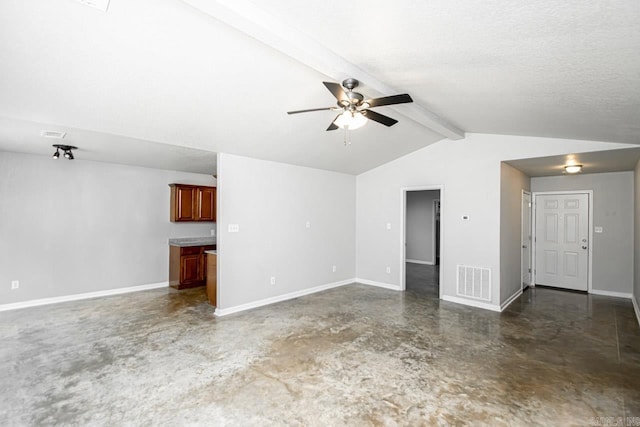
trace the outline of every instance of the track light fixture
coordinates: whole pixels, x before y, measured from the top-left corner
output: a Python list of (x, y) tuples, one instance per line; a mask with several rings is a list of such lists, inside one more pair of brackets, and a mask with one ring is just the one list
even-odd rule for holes
[(60, 150), (62, 150), (64, 154), (62, 155), (69, 160), (73, 160), (74, 156), (72, 152), (73, 149), (77, 149), (77, 147), (68, 145), (55, 144), (52, 146), (56, 148), (56, 152), (52, 155), (53, 159), (59, 159), (60, 155)]

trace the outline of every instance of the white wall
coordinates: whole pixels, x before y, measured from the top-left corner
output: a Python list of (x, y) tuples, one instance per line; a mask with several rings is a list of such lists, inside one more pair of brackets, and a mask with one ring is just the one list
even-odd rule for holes
[(439, 199), (439, 191), (435, 190), (425, 190), (421, 191), (411, 191), (407, 192), (406, 222), (406, 255), (407, 260), (423, 262), (431, 264), (435, 264), (434, 242), (435, 238), (434, 233), (434, 201)]
[[(355, 176), (225, 154), (218, 154), (218, 219), (219, 227), (218, 244), (219, 292), (218, 297), (219, 309), (223, 310), (316, 287), (354, 278), (355, 268)], [(228, 224), (238, 224), (240, 232), (228, 233)], [(270, 285), (270, 277), (276, 277), (276, 285)], [(332, 272), (332, 265), (337, 266), (337, 272)], [(305, 227), (308, 220), (310, 227)]]
[[(215, 180), (211, 176), (79, 160), (54, 160), (50, 157), (0, 152), (0, 304), (19, 302), (43, 298), (64, 296), (168, 281), (168, 238), (175, 237), (208, 236), (216, 224), (176, 224), (169, 221), (170, 191), (168, 184), (174, 182), (215, 185)], [(20, 280), (19, 290), (10, 290), (11, 280)]]
[(631, 294), (633, 285), (634, 240), (633, 236), (634, 222), (633, 216), (634, 208), (633, 172), (624, 172), (593, 174), (582, 174), (567, 176), (545, 177), (532, 178), (531, 188), (535, 192), (542, 191), (593, 190), (593, 225), (603, 227), (603, 233), (594, 233), (592, 245), (593, 260), (592, 267), (592, 289), (627, 294)]
[[(599, 142), (481, 134), (467, 134), (466, 138), (458, 141), (444, 140), (357, 176), (356, 214), (357, 234), (357, 277), (363, 279), (400, 287), (402, 234), (400, 229), (402, 206), (401, 188), (443, 184), (444, 189), (441, 195), (441, 286), (444, 297), (456, 297), (456, 263), (491, 268), (493, 275), (492, 307), (499, 307), (500, 303), (500, 162), (506, 160), (628, 147), (629, 145)], [(461, 215), (470, 215), (470, 221), (461, 221)], [(386, 222), (392, 223), (391, 231), (386, 229)], [(384, 272), (387, 266), (391, 267), (391, 274)]]
[(530, 191), (530, 178), (520, 171), (505, 163), (501, 163), (501, 186), (500, 209), (500, 303), (502, 304), (521, 290), (522, 282), (521, 266), (522, 262), (521, 240), (522, 220), (522, 190)]

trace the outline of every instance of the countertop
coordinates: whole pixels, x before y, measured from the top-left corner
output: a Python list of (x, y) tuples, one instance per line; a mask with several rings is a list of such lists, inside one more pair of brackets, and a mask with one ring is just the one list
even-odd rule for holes
[(216, 245), (216, 237), (190, 237), (186, 238), (174, 238), (168, 239), (168, 244), (171, 246), (185, 247), (194, 246), (199, 246)]
[(204, 251), (204, 253), (213, 255), (217, 255), (217, 250), (206, 250), (208, 251)]

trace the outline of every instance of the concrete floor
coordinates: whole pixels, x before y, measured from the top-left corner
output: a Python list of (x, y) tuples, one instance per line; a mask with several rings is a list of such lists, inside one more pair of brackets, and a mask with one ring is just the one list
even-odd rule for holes
[(368, 425), (603, 425), (607, 417), (640, 417), (640, 331), (630, 301), (540, 288), (528, 292), (501, 314), (443, 302), (410, 290), (404, 293), (361, 285), (349, 285), (314, 295), (216, 319), (202, 289), (183, 291), (157, 290), (0, 313), (0, 426), (25, 425), (307, 425), (311, 426)]
[(405, 265), (406, 278), (405, 285), (407, 290), (419, 293), (423, 296), (431, 298), (439, 298), (439, 266), (435, 265), (431, 265), (412, 263), (407, 262)]

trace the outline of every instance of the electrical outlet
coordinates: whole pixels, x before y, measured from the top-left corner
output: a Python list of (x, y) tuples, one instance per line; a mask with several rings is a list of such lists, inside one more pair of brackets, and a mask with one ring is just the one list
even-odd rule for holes
[(276, 277), (272, 276), (270, 279), (270, 283), (271, 285), (275, 285), (276, 283)]
[(390, 274), (391, 273), (391, 269), (388, 265), (386, 268), (386, 273)]
[(217, 235), (215, 233), (215, 229), (211, 229), (210, 231), (210, 235), (213, 236)]
[(386, 228), (387, 230), (391, 230), (391, 223), (389, 222), (387, 223), (386, 224)]
[(14, 280), (12, 281), (11, 282), (11, 289), (14, 290), (19, 288), (19, 282), (18, 280)]
[(333, 264), (332, 269), (332, 271), (335, 273), (337, 269), (335, 264), (334, 266)]
[(306, 221), (306, 225), (305, 223), (307, 229), (311, 227), (311, 225), (310, 221)]

